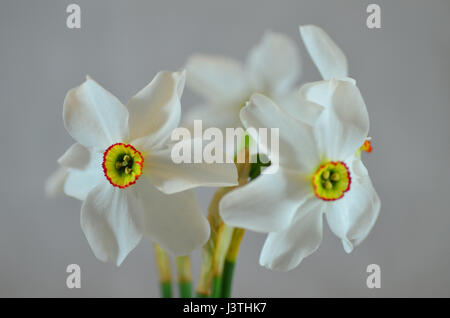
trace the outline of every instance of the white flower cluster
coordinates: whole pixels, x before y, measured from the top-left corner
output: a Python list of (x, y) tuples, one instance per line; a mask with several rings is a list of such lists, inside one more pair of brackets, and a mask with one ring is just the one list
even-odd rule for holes
[[(181, 99), (186, 79), (189, 87), (204, 98), (205, 103), (186, 114), (183, 126), (190, 126), (194, 120), (202, 120), (206, 126), (224, 128), (245, 127), (254, 141), (259, 139), (254, 133), (260, 128), (279, 128), (279, 168), (276, 173), (259, 175), (246, 184), (227, 193), (219, 203), (220, 215), (227, 225), (267, 233), (268, 237), (261, 252), (260, 264), (271, 269), (290, 270), (318, 248), (321, 242), (324, 215), (334, 234), (342, 241), (345, 251), (349, 252), (367, 236), (376, 221), (380, 208), (380, 201), (361, 159), (361, 149), (368, 150), (369, 119), (366, 106), (355, 81), (349, 77), (346, 57), (332, 39), (319, 26), (300, 26), (300, 33), (306, 48), (322, 77), (322, 81), (306, 83), (299, 88), (295, 86), (301, 71), (301, 64), (296, 44), (283, 34), (267, 32), (260, 43), (250, 51), (246, 65), (222, 56), (195, 55), (188, 59), (185, 72), (159, 72), (151, 83), (124, 105), (115, 97), (90, 78), (66, 95), (63, 112), (65, 128), (76, 141), (58, 161), (60, 168), (47, 182), (47, 191), (53, 193), (60, 191), (83, 201), (81, 212), (81, 226), (94, 253), (100, 260), (115, 262), (118, 266), (145, 235), (164, 249), (176, 255), (185, 255), (206, 242), (210, 234), (210, 225), (200, 211), (192, 189), (196, 187), (232, 187), (238, 185), (238, 171), (233, 163), (174, 163), (170, 155), (174, 145), (170, 140), (171, 132), (181, 124)], [(266, 154), (270, 160), (271, 152), (268, 148)]]

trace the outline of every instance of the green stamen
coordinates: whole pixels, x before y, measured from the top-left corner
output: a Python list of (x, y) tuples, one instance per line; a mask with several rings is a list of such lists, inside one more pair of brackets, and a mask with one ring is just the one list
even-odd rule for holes
[(331, 180), (334, 181), (339, 181), (340, 179), (340, 175), (337, 173), (333, 173), (331, 176)]

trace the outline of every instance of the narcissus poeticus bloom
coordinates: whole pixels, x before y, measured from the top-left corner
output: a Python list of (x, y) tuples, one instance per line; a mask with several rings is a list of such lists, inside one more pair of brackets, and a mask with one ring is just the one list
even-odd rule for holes
[(180, 99), (184, 88), (185, 72), (160, 72), (149, 85), (136, 94), (125, 106), (115, 97), (90, 78), (67, 94), (64, 104), (63, 116), (66, 129), (77, 142), (58, 161), (65, 171), (64, 193), (84, 201), (81, 210), (81, 226), (95, 255), (103, 261), (112, 261), (119, 265), (144, 235), (155, 241), (163, 248), (177, 255), (184, 255), (205, 243), (209, 236), (209, 227), (196, 202), (192, 188), (200, 186), (229, 186), (237, 184), (237, 172), (234, 164), (174, 164), (170, 156), (171, 150), (170, 135), (179, 123), (181, 111)]
[(233, 226), (241, 227), (256, 231), (269, 233), (260, 256), (260, 264), (271, 269), (289, 270), (299, 265), (303, 258), (314, 252), (320, 245), (322, 238), (322, 217), (325, 216), (331, 229), (342, 241), (344, 248), (348, 253), (366, 237), (376, 221), (380, 208), (380, 201), (369, 177), (367, 170), (360, 159), (360, 149), (366, 140), (369, 128), (369, 118), (363, 98), (352, 80), (330, 80), (307, 84), (302, 89), (304, 107), (309, 108), (312, 104), (323, 109), (311, 125), (303, 122), (289, 115), (267, 98), (261, 95), (253, 95), (249, 103), (241, 112), (241, 119), (247, 128), (254, 127), (279, 128), (280, 135), (279, 154), (279, 170), (273, 174), (263, 174), (248, 184), (227, 194), (220, 203), (220, 213), (225, 222)]
[(293, 86), (299, 77), (301, 69), (301, 62), (299, 52), (295, 42), (283, 34), (272, 32), (266, 32), (260, 43), (249, 52), (245, 66), (239, 61), (227, 57), (201, 54), (190, 57), (186, 66), (188, 76), (186, 85), (204, 98), (204, 104), (196, 107), (186, 114), (186, 125), (191, 125), (194, 119), (201, 119), (206, 127), (233, 128), (242, 126), (239, 117), (239, 112), (253, 93), (263, 94), (277, 101), (284, 100), (293, 90)]

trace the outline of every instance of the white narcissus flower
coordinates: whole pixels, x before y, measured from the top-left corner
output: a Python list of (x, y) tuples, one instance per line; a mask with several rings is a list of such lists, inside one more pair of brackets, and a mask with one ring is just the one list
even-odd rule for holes
[(204, 98), (205, 104), (194, 108), (187, 115), (185, 119), (186, 126), (190, 126), (195, 119), (202, 119), (205, 127), (231, 128), (242, 127), (239, 117), (239, 112), (253, 93), (261, 93), (277, 101), (284, 99), (291, 91), (300, 74), (301, 64), (299, 53), (295, 43), (285, 35), (272, 32), (266, 32), (261, 42), (249, 52), (245, 66), (241, 63), (233, 59), (221, 56), (205, 55), (195, 55), (189, 58), (186, 66), (187, 72), (187, 84), (191, 89)]
[[(159, 72), (149, 85), (136, 94), (125, 106), (115, 97), (89, 77), (80, 87), (70, 90), (65, 99), (63, 115), (66, 129), (77, 142), (59, 159), (64, 177), (53, 179), (64, 181), (64, 193), (84, 201), (81, 210), (81, 226), (94, 253), (100, 260), (114, 262), (119, 266), (129, 252), (136, 246), (144, 235), (155, 241), (165, 249), (177, 255), (185, 255), (206, 242), (209, 236), (209, 224), (197, 205), (192, 188), (200, 186), (229, 186), (237, 184), (237, 172), (234, 164), (174, 164), (170, 157), (171, 151), (170, 135), (179, 124), (181, 111), (180, 99), (184, 88), (185, 72)], [(49, 182), (47, 190), (51, 190), (51, 185), (57, 186), (58, 182)]]
[(269, 233), (260, 256), (260, 264), (270, 269), (289, 270), (299, 265), (303, 258), (314, 252), (322, 241), (322, 217), (325, 216), (331, 229), (342, 241), (344, 248), (348, 253), (366, 237), (376, 221), (380, 208), (380, 201), (374, 189), (366, 169), (357, 154), (364, 143), (369, 129), (369, 120), (365, 104), (359, 91), (352, 81), (331, 80), (308, 84), (301, 91), (307, 100), (305, 107), (311, 104), (320, 105), (323, 109), (313, 126), (291, 117), (266, 97), (256, 94), (241, 112), (241, 118), (247, 128), (254, 127), (279, 128), (280, 141), (279, 148), (279, 170), (274, 174), (263, 174), (248, 184), (227, 194), (220, 203), (220, 213), (225, 222), (233, 226), (241, 227), (256, 231)]

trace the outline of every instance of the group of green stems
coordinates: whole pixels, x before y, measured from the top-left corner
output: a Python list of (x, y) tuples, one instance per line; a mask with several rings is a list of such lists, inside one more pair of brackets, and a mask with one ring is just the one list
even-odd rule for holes
[[(211, 288), (211, 293), (207, 294), (197, 291), (196, 296), (198, 298), (212, 297), (215, 298), (227, 298), (231, 297), (232, 283), (236, 258), (239, 246), (236, 248), (231, 248), (225, 259), (223, 269), (222, 275), (214, 275)], [(170, 255), (163, 250), (159, 245), (155, 244), (155, 253), (160, 282), (160, 290), (162, 298), (172, 298), (173, 296)], [(179, 296), (181, 298), (193, 298), (193, 292), (191, 268), (190, 255), (175, 257), (175, 265), (177, 272), (177, 281)], [(241, 241), (245, 230), (240, 229), (236, 229), (240, 239)]]
[[(163, 250), (160, 246), (155, 243), (155, 255), (158, 272), (160, 281), (161, 297), (166, 298), (172, 298), (173, 293), (172, 290), (172, 283), (170, 257), (167, 252)], [(192, 279), (190, 258), (188, 254), (187, 256), (176, 257), (175, 261), (177, 270), (177, 281), (179, 290), (179, 294), (181, 298), (188, 298), (192, 297)]]

